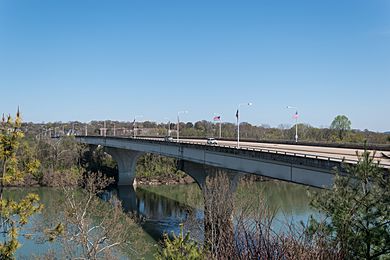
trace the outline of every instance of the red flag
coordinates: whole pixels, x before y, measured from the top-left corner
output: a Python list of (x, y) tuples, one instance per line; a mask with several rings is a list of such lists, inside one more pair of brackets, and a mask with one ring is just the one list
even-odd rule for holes
[(298, 116), (298, 111), (296, 111), (296, 112), (293, 116), (294, 119), (298, 119), (299, 115)]
[(220, 121), (221, 120), (221, 116), (214, 116), (213, 120), (216, 121)]

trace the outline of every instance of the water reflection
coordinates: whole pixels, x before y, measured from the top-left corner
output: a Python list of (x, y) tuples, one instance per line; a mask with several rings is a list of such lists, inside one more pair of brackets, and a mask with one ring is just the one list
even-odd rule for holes
[[(188, 220), (188, 216), (193, 214), (192, 212), (201, 211), (186, 204), (147, 190), (139, 187), (136, 192), (132, 186), (122, 186), (112, 191), (118, 196), (118, 198), (122, 201), (122, 205), (125, 211), (134, 213), (139, 216), (144, 220), (142, 226), (147, 233), (157, 240), (161, 239), (163, 234), (173, 232), (178, 233), (180, 223), (186, 222)], [(170, 188), (174, 188), (174, 186)]]
[[(183, 223), (186, 231), (190, 231), (192, 235), (201, 240), (203, 235), (202, 231), (203, 227), (203, 197), (199, 187), (195, 184), (190, 185), (160, 186), (143, 186), (135, 191), (132, 186), (120, 187), (113, 191), (119, 198), (122, 202), (126, 212), (133, 212), (145, 219), (142, 225), (145, 231), (155, 239), (159, 240), (166, 231), (168, 233), (173, 232), (178, 233), (180, 223)], [(277, 211), (278, 229), (281, 228), (281, 222), (306, 222), (310, 215), (314, 213), (309, 206), (308, 188), (304, 186), (281, 182), (270, 181), (268, 182), (260, 182), (248, 184), (240, 184), (235, 195), (235, 203), (237, 207), (246, 207), (250, 204), (256, 206), (260, 200), (265, 200), (268, 205), (273, 209)]]

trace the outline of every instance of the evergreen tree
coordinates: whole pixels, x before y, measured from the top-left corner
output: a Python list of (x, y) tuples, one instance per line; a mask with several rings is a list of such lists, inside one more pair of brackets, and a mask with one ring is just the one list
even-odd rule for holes
[(41, 209), (38, 195), (34, 194), (28, 194), (25, 198), (18, 202), (4, 197), (3, 196), (5, 186), (13, 181), (20, 181), (26, 173), (35, 173), (40, 163), (36, 160), (32, 160), (28, 162), (24, 162), (22, 168), (19, 162), (18, 153), (17, 153), (23, 134), (20, 129), (21, 125), (21, 118), (18, 110), (18, 112), (14, 121), (10, 115), (6, 119), (3, 115), (0, 127), (0, 202), (0, 231), (3, 235), (3, 238), (0, 242), (0, 259), (12, 259), (16, 251), (20, 245), (18, 238), (20, 227), (27, 224), (29, 217)]
[(324, 232), (330, 245), (336, 250), (340, 250), (347, 259), (378, 259), (383, 256), (390, 257), (390, 178), (389, 173), (380, 167), (379, 163), (374, 161), (374, 157), (366, 149), (360, 156), (358, 153), (358, 163), (353, 166), (346, 167), (346, 174), (337, 173), (335, 179), (333, 189), (319, 192), (313, 198), (312, 205), (329, 219), (324, 223), (320, 223), (312, 218), (310, 228), (311, 231), (319, 231)]

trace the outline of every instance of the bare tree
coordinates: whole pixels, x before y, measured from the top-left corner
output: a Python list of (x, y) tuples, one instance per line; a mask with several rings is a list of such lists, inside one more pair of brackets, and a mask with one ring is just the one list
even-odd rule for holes
[(59, 238), (63, 244), (64, 254), (74, 259), (112, 259), (118, 257), (114, 250), (124, 246), (128, 244), (129, 234), (134, 233), (134, 221), (127, 216), (122, 210), (121, 203), (115, 197), (110, 199), (108, 204), (97, 197), (103, 194), (105, 187), (110, 184), (113, 180), (105, 177), (99, 173), (90, 173), (82, 182), (83, 189), (78, 189), (73, 187), (67, 186), (62, 187), (65, 196), (65, 200), (63, 206), (63, 213), (60, 217), (63, 223), (63, 231)]
[[(275, 219), (277, 210), (271, 207), (260, 193), (257, 199), (246, 200), (241, 197), (239, 201), (234, 198), (234, 185), (232, 178), (228, 179), (228, 174), (220, 170), (216, 170), (207, 179), (203, 189), (205, 200), (205, 254), (208, 258), (215, 259), (311, 259), (344, 259), (340, 251), (329, 246), (325, 241), (324, 234), (320, 232), (308, 233), (305, 226), (298, 226), (287, 221), (280, 230), (275, 230)], [(250, 189), (250, 181), (241, 182), (242, 188)]]
[(204, 199), (205, 197), (204, 215), (205, 222), (204, 226), (205, 238), (205, 248), (210, 251), (213, 257), (218, 259), (227, 252), (232, 250), (234, 235), (233, 221), (234, 197), (234, 193), (232, 190), (232, 184), (227, 175), (222, 173), (221, 170), (209, 170), (209, 177), (207, 177), (206, 182), (202, 189), (203, 189)]

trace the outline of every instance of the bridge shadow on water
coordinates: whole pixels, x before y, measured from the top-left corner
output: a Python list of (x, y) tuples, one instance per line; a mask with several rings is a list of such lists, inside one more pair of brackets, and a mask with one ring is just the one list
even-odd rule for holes
[(203, 225), (203, 210), (197, 209), (177, 201), (141, 188), (134, 190), (133, 186), (118, 186), (110, 189), (103, 195), (102, 199), (107, 200), (112, 196), (116, 196), (121, 201), (123, 209), (126, 213), (131, 213), (141, 219), (141, 226), (154, 240), (158, 241), (162, 238), (164, 233), (172, 234), (171, 232), (178, 234), (180, 230), (180, 224), (184, 223), (185, 230), (189, 231), (193, 234), (197, 234), (198, 238), (203, 237), (203, 234), (199, 234), (199, 227)]

